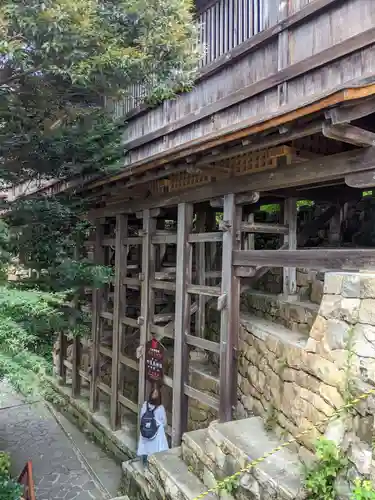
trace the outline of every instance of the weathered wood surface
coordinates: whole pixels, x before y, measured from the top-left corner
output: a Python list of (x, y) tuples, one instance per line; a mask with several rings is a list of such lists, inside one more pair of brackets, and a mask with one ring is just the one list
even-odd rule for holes
[[(97, 381), (98, 383), (99, 369), (99, 359), (100, 337), (101, 320), (100, 315), (103, 299), (103, 290), (99, 288), (93, 289), (92, 298), (92, 337), (91, 360), (91, 373), (90, 396), (90, 410), (94, 412), (98, 409), (99, 403)], [(102, 243), (104, 232), (104, 226), (98, 221), (96, 225), (94, 253), (94, 260), (95, 264), (102, 265), (104, 264), (104, 252)]]
[(272, 234), (281, 234), (283, 235), (288, 234), (289, 229), (287, 225), (276, 224), (260, 223), (251, 223), (241, 223), (241, 232), (251, 233)]
[(142, 273), (143, 277), (141, 293), (141, 311), (142, 323), (140, 326), (140, 346), (143, 350), (140, 358), (139, 371), (138, 402), (140, 408), (145, 399), (146, 383), (145, 350), (146, 343), (149, 339), (149, 330), (150, 316), (155, 312), (151, 309), (153, 306), (150, 295), (152, 292), (150, 285), (151, 276), (153, 271), (151, 255), (152, 251), (151, 239), (156, 229), (156, 221), (151, 215), (150, 210), (146, 209), (143, 213), (143, 233), (142, 256)]
[[(360, 33), (337, 44), (327, 48), (318, 53), (294, 63), (279, 71), (270, 65), (269, 74), (263, 78), (257, 78), (254, 83), (243, 87), (216, 101), (201, 108), (200, 112), (195, 112), (189, 113), (180, 118), (173, 123), (163, 125), (153, 131), (138, 137), (125, 143), (125, 146), (128, 150), (137, 148), (178, 130), (186, 127), (254, 97), (275, 87), (285, 82), (295, 79), (304, 74), (328, 64), (352, 53), (360, 50), (372, 44), (375, 36), (375, 27), (372, 27), (366, 31)], [(259, 55), (260, 59), (254, 67), (264, 67), (270, 57), (267, 52), (261, 51)], [(277, 46), (270, 48), (271, 55), (273, 52), (277, 53)], [(242, 67), (239, 71), (249, 74)], [(131, 129), (132, 125), (130, 121), (129, 128)], [(232, 70), (237, 74), (236, 68)], [(211, 132), (210, 128), (207, 132)]]
[(324, 124), (323, 129), (323, 135), (331, 139), (351, 144), (357, 146), (362, 147), (375, 146), (375, 133), (363, 129), (352, 125), (346, 124), (330, 125)]
[(272, 250), (233, 251), (233, 266), (257, 266), (280, 267), (287, 267), (291, 265), (298, 267), (310, 269), (319, 269), (320, 271), (343, 270), (353, 271), (364, 270), (375, 270), (375, 253), (373, 249), (354, 249), (350, 248), (336, 249), (319, 249), (299, 250)]
[(222, 264), (222, 274), (221, 293), (225, 298), (225, 303), (221, 310), (220, 335), (220, 407), (219, 416), (221, 421), (228, 421), (232, 419), (232, 409), (236, 392), (234, 379), (237, 383), (237, 378), (235, 360), (235, 351), (238, 341), (237, 337), (239, 330), (240, 283), (240, 281), (234, 274), (234, 269), (232, 265), (232, 259), (233, 251), (240, 247), (240, 235), (239, 233), (242, 211), (241, 207), (236, 206), (235, 194), (229, 194), (224, 197), (224, 204), (223, 219), (228, 225), (228, 230), (223, 233)]
[(375, 170), (369, 170), (371, 171), (357, 173), (355, 174), (350, 174), (345, 176), (345, 182), (349, 187), (356, 188), (371, 188), (375, 187)]
[(110, 216), (118, 213), (148, 208), (157, 205), (162, 207), (175, 206), (180, 202), (194, 202), (212, 199), (224, 195), (229, 192), (240, 193), (246, 190), (249, 183), (257, 191), (269, 191), (314, 183), (318, 181), (322, 183), (337, 179), (356, 172), (371, 170), (375, 168), (375, 147), (365, 148), (319, 158), (304, 162), (278, 168), (270, 172), (266, 171), (253, 174), (248, 176), (234, 177), (185, 191), (175, 195), (166, 195), (156, 199), (151, 197), (147, 199), (129, 203), (127, 206), (124, 202), (100, 209), (94, 210), (89, 214), (94, 220), (103, 215)]
[[(225, 68), (205, 79), (198, 82), (193, 92), (182, 95), (176, 101), (168, 102), (159, 107), (131, 120), (127, 140), (127, 149), (138, 149), (130, 153), (128, 163), (134, 163), (193, 139), (218, 131), (229, 123), (234, 124), (253, 117), (260, 113), (264, 107), (275, 109), (283, 105), (300, 102), (309, 95), (317, 96), (356, 76), (367, 74), (374, 66), (375, 62), (371, 45), (374, 39), (375, 15), (370, 0), (347, 0), (340, 2), (316, 2), (303, 6), (299, 13), (319, 7), (326, 7), (319, 16), (308, 15), (296, 24), (290, 24), (287, 17), (282, 23), (282, 30), (275, 29), (274, 34), (255, 49), (251, 57), (239, 57), (229, 68)], [(287, 93), (280, 102), (278, 89), (287, 81)], [(289, 37), (278, 36), (287, 28)], [(331, 68), (328, 79), (323, 66)], [(233, 105), (238, 105), (237, 112), (233, 112)], [(291, 17), (296, 15), (291, 7)]]
[(173, 385), (172, 435), (172, 446), (178, 446), (181, 440), (182, 434), (186, 429), (187, 409), (187, 399), (184, 387), (187, 380), (188, 360), (187, 347), (185, 335), (189, 331), (190, 321), (190, 298), (187, 292), (187, 284), (191, 282), (192, 266), (192, 251), (191, 244), (188, 243), (188, 235), (191, 233), (193, 220), (193, 207), (191, 204), (181, 203), (178, 206), (177, 251), (176, 278), (175, 329), (174, 356)]
[(112, 356), (111, 392), (110, 413), (111, 429), (117, 429), (120, 423), (118, 399), (120, 373), (123, 369), (119, 362), (119, 355), (122, 350), (121, 342), (122, 332), (122, 324), (121, 317), (125, 314), (126, 306), (126, 289), (123, 284), (127, 273), (127, 249), (124, 244), (125, 239), (128, 231), (128, 217), (120, 214), (116, 218), (115, 258), (114, 304), (113, 321)]
[[(287, 198), (284, 203), (284, 223), (288, 228), (288, 232), (284, 236), (284, 244), (287, 244), (288, 251), (294, 251), (297, 247), (297, 200), (294, 198)], [(297, 293), (296, 272), (296, 267), (294, 265), (283, 268), (283, 291), (285, 296), (293, 295)]]

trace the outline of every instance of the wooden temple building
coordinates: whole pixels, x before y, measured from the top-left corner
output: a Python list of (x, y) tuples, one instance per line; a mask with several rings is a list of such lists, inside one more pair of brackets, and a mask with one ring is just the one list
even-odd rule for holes
[[(296, 269), (312, 269), (321, 272), (375, 270), (375, 248), (354, 242), (344, 243), (342, 233), (350, 206), (375, 186), (375, 0), (198, 0), (197, 11), (202, 27), (202, 41), (207, 47), (193, 90), (151, 109), (142, 104), (142, 89), (134, 89), (130, 97), (115, 109), (128, 123), (124, 146), (124, 167), (121, 173), (85, 183), (82, 194), (92, 205), (88, 215), (96, 227), (95, 241), (90, 242), (96, 263), (114, 265), (114, 280), (110, 286), (92, 291), (92, 334), (87, 371), (81, 362), (85, 347), (74, 339), (70, 360), (67, 354), (69, 342), (61, 337), (59, 375), (66, 382), (70, 371), (73, 397), (87, 392), (92, 413), (105, 401), (111, 428), (119, 429), (123, 412), (137, 414), (146, 393), (145, 366), (145, 343), (155, 336), (171, 354), (162, 380), (170, 402), (169, 429), (172, 445), (178, 446), (188, 424), (188, 407), (192, 400), (209, 407), (222, 423), (231, 420), (235, 411), (241, 294), (250, 289), (272, 268), (282, 268), (282, 297), (290, 301), (297, 296)], [(217, 394), (194, 387), (189, 368), (195, 357), (204, 356), (217, 370)], [(301, 199), (323, 207), (320, 216), (303, 222), (299, 210)], [(260, 207), (272, 204), (280, 207), (273, 222), (258, 219)], [(311, 246), (311, 237), (328, 225), (328, 240), (324, 246)], [(260, 244), (272, 235), (272, 245)], [(101, 375), (105, 363), (107, 379)]]

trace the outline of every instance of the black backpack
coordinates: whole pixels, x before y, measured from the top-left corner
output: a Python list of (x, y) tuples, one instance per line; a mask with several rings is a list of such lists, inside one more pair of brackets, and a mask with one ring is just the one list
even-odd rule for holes
[(151, 440), (155, 438), (158, 431), (158, 426), (155, 417), (154, 413), (156, 408), (151, 409), (148, 402), (147, 404), (146, 411), (141, 419), (140, 426), (140, 432), (142, 436), (147, 439)]

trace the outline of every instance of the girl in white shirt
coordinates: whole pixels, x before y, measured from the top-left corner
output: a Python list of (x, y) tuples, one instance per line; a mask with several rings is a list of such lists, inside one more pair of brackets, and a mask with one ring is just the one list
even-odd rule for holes
[(147, 401), (143, 404), (140, 415), (141, 429), (142, 427), (142, 418), (146, 413), (148, 411), (152, 411), (157, 425), (157, 431), (154, 437), (150, 439), (145, 437), (140, 434), (137, 455), (142, 458), (144, 464), (147, 464), (147, 457), (155, 453), (165, 451), (169, 449), (165, 431), (167, 424), (167, 419), (165, 409), (161, 401), (161, 394), (159, 389), (155, 387), (152, 391)]

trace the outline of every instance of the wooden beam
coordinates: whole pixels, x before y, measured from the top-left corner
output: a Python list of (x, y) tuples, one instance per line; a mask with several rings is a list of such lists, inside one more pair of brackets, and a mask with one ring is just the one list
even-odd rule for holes
[[(297, 249), (297, 200), (294, 198), (287, 198), (284, 203), (284, 223), (288, 228), (288, 233), (284, 237), (284, 244), (287, 244), (289, 252)], [(297, 291), (296, 276), (296, 267), (283, 267), (283, 289), (284, 295), (288, 296), (295, 295)]]
[[(184, 191), (174, 195), (169, 194), (159, 198), (151, 198), (131, 203), (128, 210), (143, 208), (148, 208), (156, 204), (164, 207), (176, 205), (180, 202), (195, 202), (207, 200), (224, 195), (229, 192), (236, 193), (241, 193), (249, 183), (258, 191), (269, 191), (288, 188), (317, 183), (323, 183), (342, 178), (346, 175), (361, 171), (371, 170), (375, 168), (375, 147), (363, 149), (358, 149), (291, 165), (274, 169), (270, 172), (266, 171), (232, 178), (216, 182), (200, 187)], [(92, 211), (92, 217), (115, 215), (127, 209), (123, 203), (110, 208)]]
[(139, 363), (136, 361), (121, 353), (119, 355), (119, 362), (124, 365), (127, 366), (136, 371), (139, 371)]
[(276, 224), (260, 223), (253, 223), (255, 222), (249, 223), (241, 223), (241, 232), (251, 233), (272, 234), (277, 234), (284, 235), (288, 234), (289, 230), (287, 225)]
[(145, 400), (146, 384), (145, 349), (146, 344), (149, 339), (149, 326), (152, 303), (150, 299), (150, 294), (152, 291), (150, 288), (150, 282), (152, 271), (152, 266), (151, 257), (152, 252), (151, 243), (151, 239), (156, 228), (156, 220), (152, 218), (149, 208), (143, 211), (143, 233), (142, 256), (142, 270), (143, 278), (141, 292), (141, 317), (143, 318), (143, 322), (140, 328), (140, 345), (143, 349), (143, 351), (139, 363), (139, 380), (138, 399), (139, 409)]
[(271, 88), (294, 79), (304, 74), (366, 47), (372, 44), (375, 38), (375, 27), (370, 28), (344, 40), (317, 53), (293, 64), (250, 85), (244, 88), (239, 89), (222, 98), (203, 107), (199, 111), (195, 111), (187, 114), (180, 119), (167, 124), (151, 132), (142, 135), (125, 143), (124, 148), (128, 151), (138, 148), (143, 145), (149, 143), (178, 130), (191, 125), (195, 123), (257, 95)]
[[(204, 240), (199, 240), (204, 242), (198, 242), (195, 247), (196, 253), (196, 273), (198, 285), (205, 286), (206, 284), (206, 260), (205, 245)], [(197, 337), (203, 338), (205, 329), (206, 319), (206, 299), (204, 295), (198, 295), (198, 309), (195, 322), (195, 333)], [(206, 213), (204, 209), (197, 212), (196, 223), (196, 229), (200, 237), (207, 237), (204, 233), (206, 225)], [(188, 243), (192, 242), (191, 238), (194, 234), (188, 236)], [(211, 233), (222, 237), (222, 233)]]
[(330, 120), (333, 125), (340, 124), (345, 124), (359, 119), (369, 115), (375, 112), (375, 97), (371, 96), (358, 103), (358, 102), (351, 103), (344, 106), (337, 107), (327, 110), (325, 114)]
[(184, 389), (185, 383), (187, 380), (187, 346), (185, 340), (185, 334), (189, 331), (190, 321), (190, 298), (186, 291), (187, 285), (191, 281), (192, 267), (192, 251), (191, 246), (188, 242), (188, 235), (191, 233), (193, 220), (193, 207), (191, 204), (181, 203), (178, 206), (177, 252), (176, 279), (176, 291), (175, 312), (176, 316), (175, 325), (174, 359), (173, 382), (172, 437), (172, 446), (177, 446), (180, 444), (182, 435), (186, 429), (187, 419), (187, 400)]
[(323, 271), (344, 270), (350, 271), (367, 270), (375, 270), (375, 251), (372, 249), (354, 249), (350, 248), (340, 249), (319, 249), (293, 250), (269, 250), (233, 251), (233, 266), (254, 266), (285, 267), (292, 266)]
[[(256, 191), (257, 192), (243, 193), (239, 194), (237, 197), (238, 202), (236, 200), (237, 205), (253, 204), (258, 202), (260, 198), (260, 193)], [(224, 197), (219, 197), (221, 198), (217, 198), (210, 200), (210, 206), (214, 208), (222, 208), (224, 204)]]
[(350, 174), (345, 176), (345, 182), (349, 187), (354, 188), (364, 189), (371, 188), (375, 187), (375, 169), (369, 171), (363, 172), (359, 172), (354, 174)]
[(221, 292), (220, 287), (209, 286), (199, 285), (187, 284), (186, 289), (187, 293), (192, 294), (203, 295), (207, 296), (216, 297), (220, 296)]
[(232, 419), (232, 408), (237, 391), (233, 392), (237, 379), (235, 359), (235, 351), (238, 341), (237, 337), (239, 330), (240, 283), (240, 280), (234, 275), (232, 263), (232, 259), (233, 251), (240, 247), (240, 235), (238, 232), (240, 227), (242, 211), (241, 208), (236, 206), (235, 198), (235, 194), (229, 194), (224, 197), (224, 203), (223, 220), (227, 223), (228, 229), (223, 234), (221, 295), (226, 295), (226, 303), (221, 312), (220, 345), (220, 408), (219, 417), (222, 422), (228, 421)]
[(351, 144), (356, 146), (363, 147), (375, 146), (375, 133), (369, 131), (349, 124), (345, 124), (333, 125), (324, 124), (322, 132), (325, 137), (335, 140)]
[[(99, 360), (100, 338), (100, 324), (101, 320), (100, 315), (103, 297), (103, 289), (99, 288), (94, 288), (92, 295), (92, 335), (91, 358), (91, 373), (90, 396), (90, 411), (94, 412), (98, 410), (99, 404), (98, 390), (97, 386), (99, 374)], [(96, 226), (94, 252), (94, 261), (96, 265), (104, 265), (104, 252), (102, 244), (102, 240), (104, 235), (104, 225), (97, 221)]]
[(217, 354), (220, 354), (220, 345), (219, 343), (208, 340), (187, 334), (186, 335), (186, 343), (189, 345), (196, 347), (203, 350), (207, 350), (211, 352), (213, 352)]
[(190, 386), (186, 384), (185, 383), (184, 390), (185, 395), (198, 401), (201, 403), (214, 409), (219, 412), (219, 406), (220, 404), (217, 398), (209, 395)]
[[(197, 160), (196, 165), (202, 172), (206, 170), (201, 167), (211, 166), (213, 160), (217, 162), (262, 149), (269, 148), (307, 136), (322, 132), (323, 121), (318, 121), (306, 125), (297, 129), (293, 129), (287, 132), (282, 135), (276, 132), (265, 137), (255, 138), (253, 137), (250, 145), (244, 145), (227, 148), (221, 153), (213, 157), (210, 155), (206, 155)], [(170, 165), (169, 168), (163, 168), (152, 176), (148, 175), (138, 176), (138, 183), (147, 182), (150, 180), (165, 178), (170, 174), (172, 169), (174, 174), (184, 172), (186, 172), (186, 164)], [(123, 196), (127, 193), (130, 193), (129, 188), (131, 182), (125, 182)], [(103, 189), (103, 194), (110, 192), (110, 185), (106, 184)], [(219, 200), (213, 200), (213, 204), (217, 203), (220, 208), (223, 202)], [(243, 202), (245, 204), (252, 201), (247, 201), (247, 195), (245, 192)], [(238, 203), (241, 204), (241, 196)], [(126, 175), (126, 170), (122, 175)]]
[(116, 218), (115, 258), (114, 300), (113, 313), (112, 361), (111, 388), (110, 417), (111, 429), (116, 430), (120, 424), (120, 417), (118, 400), (119, 382), (122, 378), (119, 372), (124, 370), (119, 361), (119, 355), (122, 348), (121, 344), (122, 330), (122, 318), (125, 313), (126, 307), (126, 290), (123, 284), (127, 273), (126, 267), (127, 265), (127, 248), (123, 245), (128, 232), (128, 216), (119, 214)]
[(135, 413), (137, 414), (138, 412), (138, 405), (129, 399), (127, 398), (122, 394), (118, 394), (118, 400), (121, 405), (129, 409)]
[(203, 244), (203, 249), (204, 247), (204, 243), (213, 242), (221, 242), (222, 240), (222, 232), (218, 231), (216, 232), (210, 232), (204, 233), (206, 232), (198, 233), (193, 233), (188, 236), (188, 239), (189, 243), (198, 243)]

